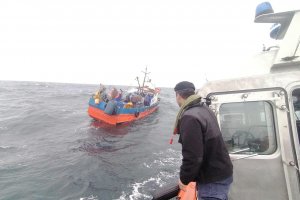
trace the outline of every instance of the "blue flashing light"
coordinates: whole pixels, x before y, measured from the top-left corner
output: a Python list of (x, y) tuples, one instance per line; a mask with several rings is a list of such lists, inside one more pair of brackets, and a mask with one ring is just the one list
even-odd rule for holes
[(259, 3), (261, 4), (257, 5), (255, 14), (255, 18), (263, 14), (274, 13), (274, 11), (270, 3), (268, 2), (262, 2), (264, 3)]

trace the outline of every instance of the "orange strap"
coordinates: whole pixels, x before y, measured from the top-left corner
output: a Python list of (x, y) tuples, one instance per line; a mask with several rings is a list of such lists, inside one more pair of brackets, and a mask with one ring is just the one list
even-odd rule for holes
[(187, 191), (180, 190), (178, 194), (178, 199), (181, 200), (197, 200), (197, 193), (196, 186), (196, 182), (191, 182), (187, 185), (186, 190)]

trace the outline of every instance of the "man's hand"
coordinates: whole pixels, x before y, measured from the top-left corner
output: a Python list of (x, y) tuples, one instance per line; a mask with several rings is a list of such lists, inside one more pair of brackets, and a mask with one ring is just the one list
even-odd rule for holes
[(183, 184), (179, 178), (178, 184), (180, 189), (184, 191), (186, 191), (186, 189), (187, 185)]

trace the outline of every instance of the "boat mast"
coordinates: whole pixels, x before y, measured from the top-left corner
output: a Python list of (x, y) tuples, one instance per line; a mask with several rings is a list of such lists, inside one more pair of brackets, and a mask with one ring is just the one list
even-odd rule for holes
[(144, 73), (144, 76), (142, 88), (142, 93), (144, 93), (144, 91), (145, 81), (148, 74), (150, 74), (150, 72), (147, 72), (147, 67), (146, 65), (145, 71), (141, 71)]
[(139, 85), (138, 89), (138, 93), (139, 93), (141, 88), (140, 85), (139, 81), (139, 77), (137, 75), (136, 79), (138, 83), (138, 87)]

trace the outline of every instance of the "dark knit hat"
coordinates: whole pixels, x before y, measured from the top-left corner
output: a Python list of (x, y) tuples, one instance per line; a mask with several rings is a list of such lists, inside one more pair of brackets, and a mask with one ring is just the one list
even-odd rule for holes
[(193, 83), (186, 81), (181, 81), (183, 82), (179, 82), (178, 85), (177, 83), (174, 89), (175, 92), (180, 91), (195, 91), (195, 87)]

